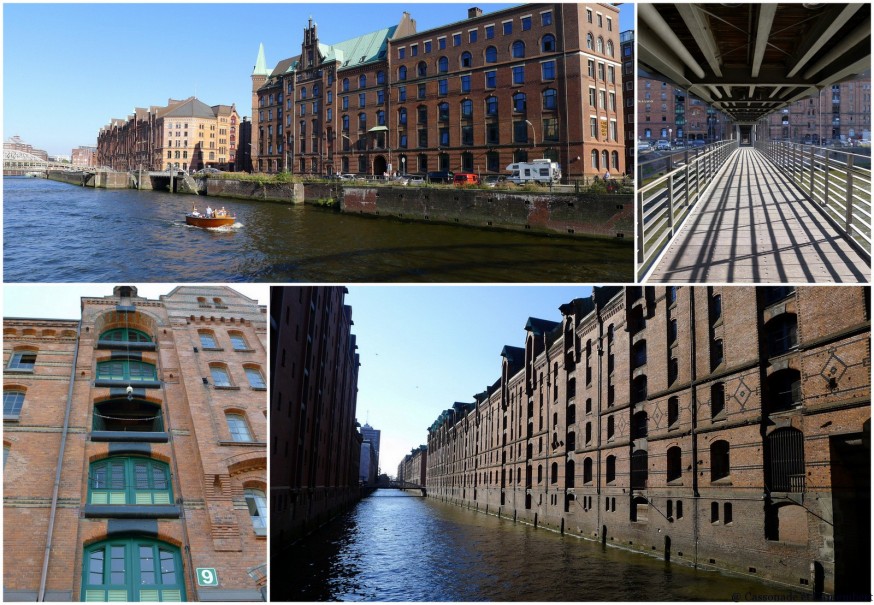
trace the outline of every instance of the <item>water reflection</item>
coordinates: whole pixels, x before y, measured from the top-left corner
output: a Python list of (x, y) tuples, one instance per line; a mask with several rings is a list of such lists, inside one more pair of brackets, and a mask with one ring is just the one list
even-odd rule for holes
[(668, 564), (661, 560), (540, 529), (393, 490), (379, 490), (346, 514), (293, 546), (287, 553), (271, 562), (271, 599), (302, 601), (348, 600), (365, 601), (598, 601), (732, 600), (734, 594), (780, 594), (794, 596), (789, 592), (740, 578)]

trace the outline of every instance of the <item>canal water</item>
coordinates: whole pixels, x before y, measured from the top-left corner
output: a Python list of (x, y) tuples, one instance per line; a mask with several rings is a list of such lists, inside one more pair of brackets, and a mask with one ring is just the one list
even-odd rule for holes
[[(41, 179), (5, 178), (3, 183), (4, 241), (4, 279), (8, 282), (107, 282), (111, 281), (202, 282), (481, 282), (630, 282), (633, 278), (633, 246), (608, 239), (554, 237), (349, 215), (314, 207), (130, 190), (106, 190), (80, 187)], [(195, 202), (202, 211), (208, 205), (225, 206), (238, 216), (236, 226), (223, 230), (205, 230), (185, 225), (184, 215)]]
[(668, 601), (769, 600), (799, 600), (803, 595), (742, 578), (698, 570), (653, 558), (527, 525), (394, 490), (378, 490), (348, 512), (292, 546), (286, 554), (271, 561), (270, 578), (272, 601), (313, 601), (336, 600), (367, 601)]

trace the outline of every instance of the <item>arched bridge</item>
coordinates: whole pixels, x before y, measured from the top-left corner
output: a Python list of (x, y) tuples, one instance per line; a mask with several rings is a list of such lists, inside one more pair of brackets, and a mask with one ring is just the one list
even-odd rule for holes
[(388, 485), (388, 489), (398, 489), (404, 491), (420, 491), (422, 496), (426, 496), (427, 492), (426, 487), (418, 484), (404, 481), (390, 481)]
[(34, 172), (44, 173), (50, 170), (70, 170), (74, 168), (70, 163), (54, 162), (44, 160), (38, 156), (18, 150), (8, 149), (4, 149), (3, 168), (3, 174), (8, 176), (21, 175)]

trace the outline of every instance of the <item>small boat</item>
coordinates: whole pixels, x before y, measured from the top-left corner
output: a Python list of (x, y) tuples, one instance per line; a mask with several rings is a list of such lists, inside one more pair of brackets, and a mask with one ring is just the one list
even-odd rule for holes
[(221, 210), (215, 210), (208, 216), (197, 211), (194, 207), (191, 213), (186, 214), (185, 218), (186, 224), (193, 226), (204, 228), (215, 228), (232, 225), (236, 222), (236, 216), (230, 214), (222, 208)]

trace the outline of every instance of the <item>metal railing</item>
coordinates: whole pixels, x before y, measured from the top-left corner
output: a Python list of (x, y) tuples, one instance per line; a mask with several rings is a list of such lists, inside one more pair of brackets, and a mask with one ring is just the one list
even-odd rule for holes
[[(660, 253), (665, 248), (676, 233), (678, 227), (689, 213), (730, 155), (737, 149), (737, 140), (729, 140), (698, 149), (684, 151), (680, 162), (677, 154), (672, 155), (666, 173), (645, 183), (640, 179), (636, 200), (638, 279), (642, 279)], [(644, 163), (640, 163), (639, 175), (644, 175)]]
[(847, 151), (781, 141), (759, 141), (756, 146), (774, 165), (815, 203), (820, 206), (837, 230), (854, 241), (865, 255), (870, 257), (871, 245), (871, 177), (870, 156), (851, 153)]

